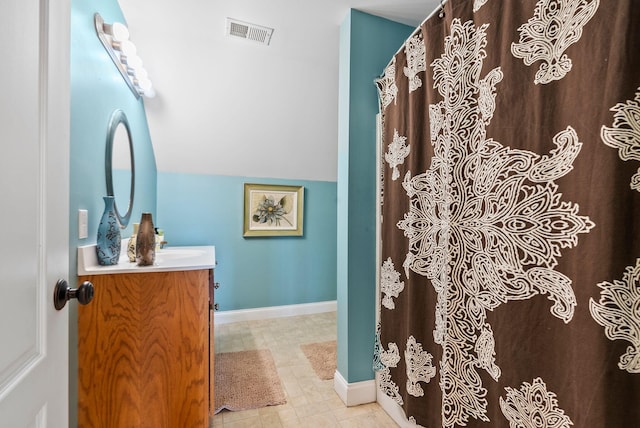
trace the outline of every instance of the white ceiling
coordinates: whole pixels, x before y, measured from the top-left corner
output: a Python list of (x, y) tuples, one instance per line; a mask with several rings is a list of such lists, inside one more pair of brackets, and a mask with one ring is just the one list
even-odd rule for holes
[[(335, 181), (337, 177), (339, 27), (352, 8), (416, 27), (439, 5), (440, 0), (323, 0), (317, 1), (285, 0), (183, 0), (179, 2), (150, 0), (119, 0), (134, 42), (157, 92), (156, 98), (144, 100), (159, 171), (239, 176)], [(227, 17), (265, 26), (275, 29), (269, 46), (225, 37), (225, 21)]]

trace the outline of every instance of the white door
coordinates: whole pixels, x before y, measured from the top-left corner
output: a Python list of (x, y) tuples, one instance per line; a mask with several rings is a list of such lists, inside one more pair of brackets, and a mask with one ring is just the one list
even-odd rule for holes
[(0, 422), (2, 428), (44, 427), (68, 427), (68, 307), (56, 312), (53, 305), (53, 290), (58, 278), (68, 279), (69, 143), (69, 100), (70, 0), (0, 0), (0, 50), (2, 61), (0, 72)]

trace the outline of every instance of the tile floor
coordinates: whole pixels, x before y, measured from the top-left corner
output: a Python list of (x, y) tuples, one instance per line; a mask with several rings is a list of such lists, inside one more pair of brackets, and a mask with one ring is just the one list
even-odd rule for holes
[(335, 392), (333, 386), (333, 380), (319, 380), (300, 348), (299, 344), (335, 340), (336, 336), (336, 312), (316, 314), (255, 321), (248, 321), (216, 325), (215, 330), (215, 352), (230, 352), (254, 349), (270, 349), (277, 367), (287, 400), (286, 404), (239, 412), (231, 412), (224, 410), (211, 418), (210, 427), (238, 428), (281, 427), (345, 427), (380, 428), (397, 426), (378, 404), (374, 403), (347, 408)]

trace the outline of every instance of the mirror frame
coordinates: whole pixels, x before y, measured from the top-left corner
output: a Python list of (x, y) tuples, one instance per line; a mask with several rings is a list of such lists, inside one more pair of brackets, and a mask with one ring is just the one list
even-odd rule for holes
[(112, 166), (113, 168), (113, 155), (114, 139), (116, 131), (119, 125), (124, 125), (128, 139), (131, 164), (131, 177), (129, 201), (128, 209), (124, 215), (120, 212), (116, 203), (114, 203), (115, 212), (121, 228), (126, 228), (129, 222), (132, 212), (134, 198), (135, 182), (135, 168), (133, 142), (129, 125), (126, 115), (122, 110), (118, 109), (113, 112), (109, 122), (107, 136), (106, 140), (105, 165), (107, 196), (115, 196), (114, 192)]

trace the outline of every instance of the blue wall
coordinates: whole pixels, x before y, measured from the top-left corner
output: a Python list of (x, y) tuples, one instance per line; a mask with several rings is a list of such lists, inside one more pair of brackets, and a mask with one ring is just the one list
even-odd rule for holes
[[(71, 137), (70, 160), (70, 224), (71, 272), (76, 272), (76, 259), (75, 246), (95, 243), (97, 227), (104, 208), (103, 197), (106, 193), (105, 164), (105, 148), (108, 124), (113, 111), (120, 108), (127, 115), (134, 143), (134, 153), (136, 173), (136, 185), (132, 221), (139, 219), (143, 211), (156, 212), (156, 165), (142, 99), (136, 99), (126, 84), (97, 37), (94, 25), (94, 13), (99, 12), (106, 22), (126, 22), (116, 0), (106, 0), (98, 3), (90, 0), (73, 0), (71, 14)], [(78, 239), (77, 209), (87, 209), (89, 213), (89, 238)], [(123, 236), (130, 236), (131, 226), (123, 231)]]
[[(156, 165), (142, 100), (136, 99), (127, 86), (96, 35), (93, 16), (97, 11), (109, 23), (115, 21), (125, 22), (122, 12), (116, 0), (73, 0), (71, 6), (71, 41), (70, 56), (71, 88), (70, 193), (69, 244), (70, 250), (69, 281), (74, 284), (77, 280), (77, 246), (95, 243), (98, 224), (104, 208), (103, 197), (106, 193), (105, 156), (107, 129), (112, 112), (116, 109), (122, 109), (128, 117), (133, 140), (136, 174), (136, 186), (132, 220), (139, 219), (142, 211), (156, 212)], [(76, 305), (69, 305), (69, 387), (70, 391), (69, 410), (70, 426), (77, 426), (77, 314)], [(77, 213), (79, 209), (87, 209), (89, 214), (88, 232), (88, 239), (79, 239)], [(130, 233), (130, 227), (122, 233), (127, 237)]]
[[(215, 245), (218, 264), (215, 270), (216, 281), (222, 285), (216, 292), (216, 301), (222, 311), (307, 303), (336, 300), (336, 261), (335, 257), (336, 239), (336, 182), (331, 182), (169, 173), (160, 172), (158, 176), (158, 212), (156, 226), (163, 229), (169, 246), (194, 245)], [(243, 186), (244, 182), (290, 185), (301, 185), (305, 187), (304, 222), (304, 237), (259, 237), (243, 238)]]
[(414, 28), (358, 11), (353, 9), (341, 26), (340, 44), (338, 177), (338, 220), (337, 275), (338, 297), (338, 370), (345, 380), (350, 383), (373, 379), (372, 360), (375, 329), (376, 263), (375, 256), (376, 204), (376, 153), (375, 116), (378, 111), (378, 99), (374, 80), (379, 77), (394, 54), (412, 32)]
[[(373, 82), (413, 28), (353, 10), (341, 26), (338, 183), (330, 182), (166, 173), (157, 171), (143, 104), (133, 96), (95, 35), (92, 15), (98, 11), (107, 22), (125, 21), (117, 0), (72, 0), (71, 23), (71, 137), (70, 162), (70, 281), (76, 281), (77, 246), (94, 243), (98, 222), (104, 207), (102, 197), (106, 192), (104, 169), (107, 125), (112, 111), (120, 107), (127, 115), (133, 136), (136, 168), (136, 194), (131, 223), (137, 221), (144, 210), (152, 212), (157, 226), (163, 228), (170, 245), (215, 245), (217, 258), (216, 279), (221, 285), (216, 298), (222, 310), (230, 310), (338, 300), (338, 369), (348, 382), (372, 379), (371, 361), (375, 323), (375, 122), (377, 95)], [(246, 182), (305, 186), (304, 237), (242, 238), (243, 186)], [(70, 313), (70, 422), (73, 427), (77, 420), (77, 313), (73, 304)], [(89, 210), (89, 238), (80, 240), (77, 235), (77, 209)], [(132, 232), (130, 227), (122, 233), (125, 238)]]

